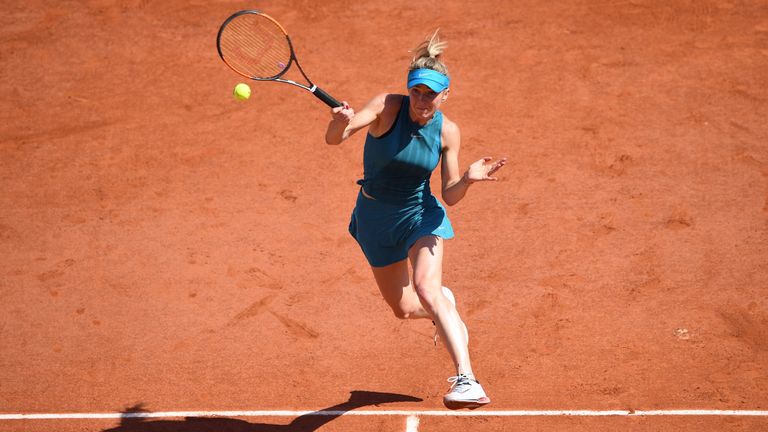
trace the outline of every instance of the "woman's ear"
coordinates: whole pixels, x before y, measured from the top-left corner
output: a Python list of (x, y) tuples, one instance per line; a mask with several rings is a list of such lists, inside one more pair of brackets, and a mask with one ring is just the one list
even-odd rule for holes
[(450, 88), (448, 88), (444, 90), (442, 97), (442, 102), (445, 102), (447, 99), (450, 92)]

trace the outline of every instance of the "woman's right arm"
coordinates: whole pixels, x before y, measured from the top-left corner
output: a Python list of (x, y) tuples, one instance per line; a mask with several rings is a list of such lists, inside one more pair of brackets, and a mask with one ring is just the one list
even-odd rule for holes
[(382, 94), (375, 97), (369, 102), (357, 113), (344, 101), (343, 106), (337, 107), (332, 109), (332, 120), (329, 122), (325, 137), (326, 143), (332, 145), (338, 145), (359, 130), (375, 123), (384, 109), (387, 94)]

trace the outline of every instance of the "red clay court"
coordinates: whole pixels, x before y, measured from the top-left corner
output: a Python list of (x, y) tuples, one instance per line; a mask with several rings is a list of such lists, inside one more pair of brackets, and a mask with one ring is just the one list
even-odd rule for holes
[[(0, 22), (0, 431), (170, 432), (243, 431), (768, 431), (768, 1), (390, 1), (9, 1)], [(243, 8), (265, 10), (287, 28), (307, 75), (332, 95), (358, 108), (378, 92), (403, 92), (410, 49), (438, 27), (449, 44), (446, 54), (453, 90), (444, 110), (462, 129), (461, 168), (485, 155), (510, 158), (497, 183), (480, 185), (449, 213), (458, 237), (446, 242), (445, 279), (470, 330), (473, 365), (493, 403), (475, 411), (448, 412), (440, 401), (453, 371), (445, 349), (432, 345), (430, 321), (397, 321), (379, 295), (364, 256), (346, 231), (362, 171), (362, 133), (337, 148), (323, 143), (329, 108), (304, 91), (284, 84), (253, 83), (251, 100), (235, 101), (231, 89), (242, 80), (219, 60), (215, 46), (217, 28), (228, 15)]]

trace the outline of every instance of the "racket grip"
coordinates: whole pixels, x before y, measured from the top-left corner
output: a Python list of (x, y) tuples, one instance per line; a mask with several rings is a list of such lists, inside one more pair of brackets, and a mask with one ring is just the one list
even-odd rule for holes
[(316, 86), (312, 93), (319, 99), (325, 103), (329, 106), (333, 108), (338, 107), (343, 105), (334, 98), (320, 88)]

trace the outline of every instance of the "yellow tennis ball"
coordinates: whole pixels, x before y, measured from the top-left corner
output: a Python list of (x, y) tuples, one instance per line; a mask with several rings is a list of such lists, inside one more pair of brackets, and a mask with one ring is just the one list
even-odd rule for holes
[(244, 83), (238, 83), (235, 87), (233, 92), (236, 99), (241, 100), (248, 100), (251, 94), (251, 90), (248, 84)]

